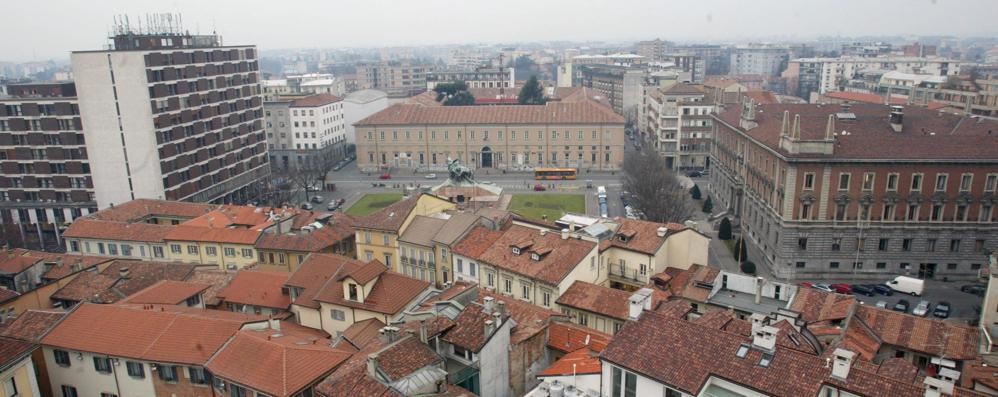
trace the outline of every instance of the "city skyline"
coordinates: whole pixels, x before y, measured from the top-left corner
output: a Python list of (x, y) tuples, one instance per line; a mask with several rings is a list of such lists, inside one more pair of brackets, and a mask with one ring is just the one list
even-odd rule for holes
[[(995, 33), (990, 22), (995, 12), (966, 12), (970, 10), (990, 11), (989, 2), (976, 0), (956, 1), (941, 0), (905, 2), (902, 10), (899, 2), (806, 2), (767, 1), (748, 3), (717, 0), (695, 4), (623, 2), (593, 2), (581, 8), (566, 0), (537, 3), (515, 0), (498, 7), (483, 3), (464, 4), (448, 1), (351, 3), (331, 5), (315, 2), (301, 2), (260, 12), (261, 4), (225, 0), (206, 4), (175, 0), (165, 8), (154, 4), (112, 1), (97, 9), (65, 1), (46, 1), (44, 18), (34, 10), (39, 4), (17, 3), (4, 6), (13, 15), (33, 15), (5, 22), (4, 33), (33, 32), (0, 46), (3, 61), (17, 62), (68, 58), (69, 51), (98, 50), (104, 45), (115, 16), (128, 15), (135, 20), (153, 13), (182, 13), (185, 27), (193, 33), (223, 32), (229, 44), (257, 44), (263, 51), (276, 49), (376, 47), (434, 45), (466, 43), (497, 43), (592, 40), (622, 42), (659, 38), (684, 41), (745, 41), (754, 39), (806, 40), (821, 36), (987, 36)], [(44, 26), (74, 26), (74, 35), (65, 36), (57, 29), (38, 29)], [(827, 17), (843, 10), (861, 10), (848, 13), (849, 21)], [(938, 20), (952, 22), (939, 27)]]

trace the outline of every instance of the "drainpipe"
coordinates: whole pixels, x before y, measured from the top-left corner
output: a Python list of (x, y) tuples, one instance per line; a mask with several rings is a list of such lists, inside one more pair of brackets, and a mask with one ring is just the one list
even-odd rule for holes
[[(115, 358), (107, 357), (111, 363), (111, 368), (115, 383), (117, 395), (120, 396), (122, 395), (121, 392), (119, 380), (117, 374), (116, 368), (120, 360)], [(144, 372), (144, 365), (143, 370)]]

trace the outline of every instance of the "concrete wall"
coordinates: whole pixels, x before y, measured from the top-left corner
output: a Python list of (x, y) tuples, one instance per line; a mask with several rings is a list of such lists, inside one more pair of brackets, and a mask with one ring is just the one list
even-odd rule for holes
[(660, 261), (661, 256), (657, 256), (656, 267), (655, 273), (663, 271), (665, 267), (675, 267), (687, 269), (693, 264), (708, 265), (708, 255), (710, 238), (691, 230), (687, 230), (672, 235), (666, 240), (664, 261)]
[(385, 109), (389, 106), (386, 94), (376, 99), (366, 102), (362, 102), (348, 95), (343, 102), (343, 110), (344, 120), (346, 127), (346, 143), (356, 143), (356, 132), (353, 124), (375, 113)]
[[(664, 385), (656, 381), (633, 372), (630, 372), (636, 376), (636, 396), (663, 396)], [(611, 368), (615, 367), (614, 365), (605, 361), (601, 361), (602, 375), (602, 380), (603, 378), (601, 393), (606, 396), (611, 396), (613, 391), (612, 384), (612, 375)], [(620, 380), (623, 384), (625, 377), (626, 369), (623, 369)], [(621, 385), (621, 393), (623, 393), (623, 385)]]
[[(510, 354), (509, 350), (510, 344), (510, 334), (514, 321), (510, 318), (505, 321), (480, 350), (478, 354), (480, 373), (480, 386), (481, 392), (480, 397), (508, 397), (513, 395), (510, 385)], [(479, 326), (484, 327), (484, 323)]]

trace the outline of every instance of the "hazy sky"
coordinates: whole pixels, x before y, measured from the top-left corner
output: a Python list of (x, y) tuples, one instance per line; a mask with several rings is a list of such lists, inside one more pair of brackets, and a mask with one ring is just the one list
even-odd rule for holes
[(669, 39), (746, 40), (756, 37), (813, 37), (819, 35), (993, 35), (997, 32), (998, 0), (648, 0), (464, 0), (340, 0), (312, 1), (192, 0), (157, 1), (135, 0), (38, 0), (34, 1), (5, 1), (0, 7), (4, 16), (0, 29), (0, 60), (24, 61), (33, 59), (68, 58), (68, 51), (98, 49), (103, 44), (114, 15), (127, 14), (132, 17), (159, 12), (182, 13), (187, 29), (209, 32), (214, 25), (227, 44), (256, 44), (262, 49), (314, 47), (340, 47), (562, 40), (631, 40), (657, 38)]

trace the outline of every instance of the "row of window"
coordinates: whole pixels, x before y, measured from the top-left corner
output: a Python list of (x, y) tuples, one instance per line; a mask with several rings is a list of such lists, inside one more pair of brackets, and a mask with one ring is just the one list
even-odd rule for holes
[[(161, 380), (168, 382), (175, 382), (179, 379), (177, 371), (178, 366), (162, 364), (155, 364), (153, 370), (157, 371)], [(93, 356), (93, 362), (94, 368), (98, 373), (105, 374), (112, 374), (112, 364), (117, 365), (118, 359), (113, 359), (109, 357)], [(127, 375), (137, 379), (143, 379), (146, 377), (145, 366), (142, 362), (131, 361), (125, 360)], [(211, 378), (210, 374), (202, 368), (196, 367), (188, 367), (191, 383), (198, 384), (208, 384)], [(72, 366), (69, 352), (64, 350), (53, 350), (54, 360), (57, 365), (68, 368)], [(82, 361), (82, 353), (77, 353), (77, 358)]]
[[(129, 244), (106, 243), (100, 242), (95, 243), (96, 251), (92, 250), (93, 246), (91, 242), (85, 241), (83, 247), (83, 252), (88, 253), (96, 253), (100, 255), (122, 256), (127, 257), (133, 256), (134, 252), (133, 246)], [(156, 258), (164, 258), (163, 247), (159, 246), (152, 246), (152, 255)], [(75, 240), (69, 240), (69, 248), (70, 252), (81, 252), (79, 242)], [(145, 245), (139, 245), (138, 257), (147, 257)]]
[[(880, 238), (875, 241), (877, 241), (877, 251), (885, 251), (900, 248), (900, 251), (911, 252), (915, 243), (914, 239), (910, 238), (902, 238), (900, 247), (892, 246), (890, 238)], [(924, 252), (937, 252), (938, 239), (934, 238), (929, 238), (924, 240)], [(972, 252), (979, 253), (983, 253), (987, 251), (985, 239), (975, 239)], [(948, 252), (960, 252), (963, 244), (961, 239), (950, 239), (948, 247)], [(867, 238), (858, 236), (855, 240), (854, 250), (862, 251), (866, 250)], [(841, 251), (843, 238), (834, 236), (831, 240), (830, 251)], [(808, 250), (809, 239), (807, 237), (799, 237), (797, 243), (798, 250)]]
[[(897, 264), (897, 270), (912, 270), (911, 263), (901, 262)], [(788, 263), (788, 265), (793, 265), (797, 268), (805, 268), (809, 266), (806, 261), (798, 261), (794, 263)], [(882, 270), (887, 269), (889, 265), (888, 262), (875, 262), (875, 269)], [(959, 270), (959, 264), (955, 263), (946, 263), (946, 270), (953, 271)], [(837, 269), (841, 268), (841, 263), (837, 261), (831, 261), (827, 267), (831, 269)], [(851, 262), (851, 269), (863, 269), (865, 263), (861, 262)], [(973, 263), (969, 265), (969, 270), (973, 271), (977, 271), (981, 269), (982, 265), (981, 263)], [(923, 265), (928, 265), (925, 267), (934, 268), (936, 264), (920, 264)]]
[[(991, 222), (994, 214), (994, 207), (990, 204), (982, 204), (975, 219), (970, 212), (970, 205), (966, 203), (960, 203), (954, 204), (951, 218), (943, 217), (946, 213), (946, 204), (930, 204), (927, 221), (940, 222), (950, 220), (958, 222), (976, 221), (981, 222)], [(881, 205), (881, 211), (878, 220), (887, 221), (897, 221), (901, 220), (915, 222), (920, 220), (922, 205), (917, 203), (908, 203), (902, 220), (897, 218), (898, 205), (886, 203)], [(809, 200), (801, 203), (799, 219), (804, 220), (813, 220), (815, 206)], [(848, 203), (837, 203), (835, 212), (834, 220), (839, 221), (847, 220)], [(858, 220), (872, 220), (871, 204), (860, 204)]]
[[(862, 175), (861, 187), (863, 191), (874, 191), (876, 172), (867, 172)], [(923, 188), (924, 173), (916, 173), (911, 175), (909, 191), (914, 192), (921, 192)], [(936, 173), (934, 191), (946, 191), (948, 186), (949, 174), (945, 173)], [(991, 173), (985, 176), (984, 192), (995, 192), (998, 185), (998, 174)], [(972, 189), (974, 173), (963, 173), (960, 178), (959, 191), (966, 192)], [(897, 191), (899, 186), (900, 173), (888, 173), (885, 187), (886, 191)], [(850, 189), (851, 173), (841, 173), (839, 176), (838, 191), (847, 191)], [(804, 175), (803, 190), (813, 190), (815, 186), (816, 173), (807, 171)]]
[[(186, 248), (187, 254), (194, 255), (200, 255), (200, 247), (196, 245), (187, 245)], [(223, 247), (223, 252), (226, 257), (236, 257), (236, 249), (231, 247)], [(218, 254), (217, 247), (213, 246), (207, 246), (204, 253), (208, 256), (217, 256)], [(242, 248), (240, 252), (243, 258), (254, 258), (253, 250), (248, 248)], [(176, 254), (182, 254), (182, 246), (179, 244), (170, 244), (171, 253)]]
[[(509, 131), (509, 141), (515, 141), (519, 138), (517, 131)], [(523, 131), (520, 137), (525, 141), (529, 141), (531, 136), (530, 131)], [(504, 131), (496, 131), (495, 134), (496, 139), (501, 141), (505, 138)], [(567, 141), (572, 139), (573, 134), (569, 131), (565, 131), (561, 136)], [(536, 131), (536, 140), (540, 141), (544, 141), (544, 131)], [(550, 137), (552, 141), (560, 139), (558, 131), (551, 131)], [(580, 130), (575, 133), (576, 139), (580, 141), (584, 140), (584, 132)], [(477, 139), (476, 131), (472, 130), (468, 132), (468, 137), (471, 141)], [(412, 137), (411, 131), (403, 131), (404, 140), (410, 140)], [(445, 142), (450, 139), (449, 131), (442, 131), (442, 138)], [(386, 136), (386, 131), (378, 131), (379, 141), (384, 141)], [(399, 141), (399, 131), (391, 131), (393, 141)], [(490, 132), (486, 130), (480, 135), (483, 140), (489, 140)], [(437, 131), (430, 131), (430, 140), (437, 140), (438, 136)], [(374, 140), (374, 131), (367, 131), (367, 138), (370, 142)], [(417, 140), (424, 140), (424, 131), (417, 131)], [(591, 139), (594, 140), (598, 139), (598, 131), (591, 131)], [(463, 131), (456, 131), (456, 139), (463, 139)], [(610, 132), (605, 130), (603, 139), (610, 140)]]

